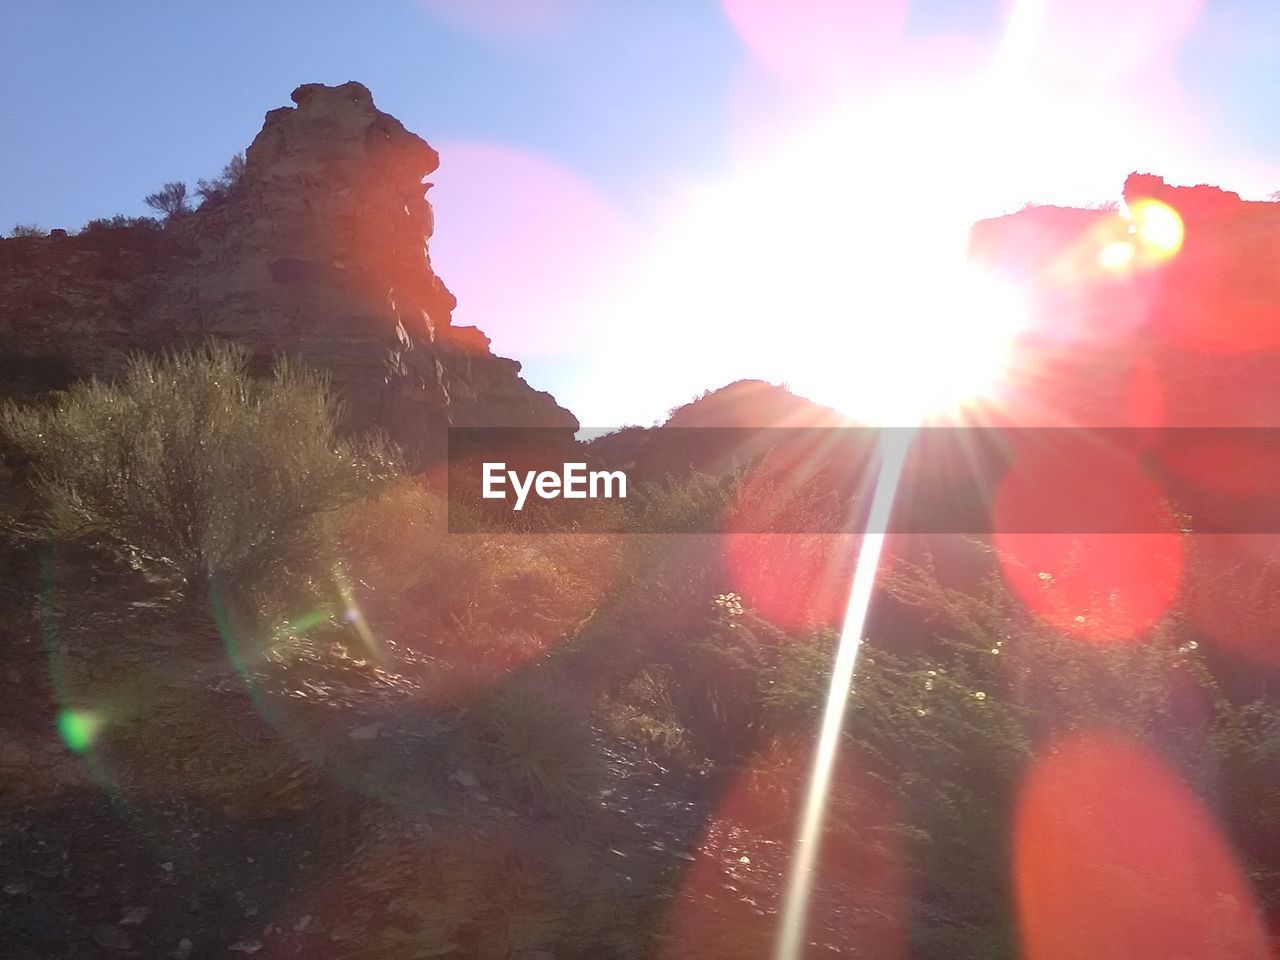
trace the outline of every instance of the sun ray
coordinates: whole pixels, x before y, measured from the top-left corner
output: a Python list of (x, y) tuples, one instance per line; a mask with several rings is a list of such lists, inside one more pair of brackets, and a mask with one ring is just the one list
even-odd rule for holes
[(820, 851), (818, 845), (845, 714), (884, 542), (886, 528), (914, 431), (890, 430), (881, 432), (880, 463), (866, 531), (858, 557), (825, 706), (784, 902), (775, 957), (779, 960), (799, 960), (803, 953), (806, 919)]

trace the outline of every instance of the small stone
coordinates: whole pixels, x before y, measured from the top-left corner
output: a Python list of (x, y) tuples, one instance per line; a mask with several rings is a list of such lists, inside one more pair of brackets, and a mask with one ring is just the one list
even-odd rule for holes
[(193, 949), (193, 942), (187, 938), (182, 938), (179, 942), (175, 950), (172, 955), (175, 960), (187, 960)]
[(306, 930), (313, 919), (311, 915), (304, 915), (293, 925), (293, 929), (297, 932), (302, 932)]
[(167, 873), (171, 873), (174, 871), (175, 867), (174, 863), (171, 861), (160, 864), (160, 869)]
[(351, 739), (359, 741), (369, 741), (377, 738), (379, 734), (379, 730), (377, 725), (370, 725), (353, 728), (349, 734)]
[(474, 773), (464, 768), (458, 768), (453, 774), (453, 779), (461, 786), (465, 788), (477, 788), (481, 785)]
[(19, 896), (30, 892), (31, 886), (29, 882), (23, 881), (12, 881), (4, 885), (3, 889), (6, 894), (10, 896)]
[(750, 864), (751, 862), (750, 858), (746, 855), (742, 855), (737, 861), (741, 864)]
[(260, 940), (243, 940), (229, 947), (228, 951), (247, 954), (255, 954), (261, 950), (263, 945)]
[(119, 921), (121, 925), (139, 925), (144, 921), (151, 911), (150, 906), (138, 906), (129, 908), (125, 912), (123, 918)]
[(127, 934), (117, 926), (101, 925), (94, 930), (93, 938), (96, 943), (104, 948), (114, 950), (129, 950), (131, 942)]

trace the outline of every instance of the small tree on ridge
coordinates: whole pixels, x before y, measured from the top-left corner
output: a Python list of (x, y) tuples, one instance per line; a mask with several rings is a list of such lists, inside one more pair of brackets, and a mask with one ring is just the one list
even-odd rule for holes
[(147, 205), (164, 215), (167, 219), (171, 220), (191, 212), (187, 200), (187, 188), (185, 183), (178, 181), (166, 183), (159, 191), (148, 195), (144, 198)]

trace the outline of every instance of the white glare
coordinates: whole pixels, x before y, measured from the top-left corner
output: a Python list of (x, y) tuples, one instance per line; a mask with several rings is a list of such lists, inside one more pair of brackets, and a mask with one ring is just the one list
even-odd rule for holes
[(889, 517), (909, 446), (915, 433), (911, 430), (885, 430), (881, 435), (879, 450), (880, 464), (873, 495), (868, 524), (859, 553), (836, 655), (789, 880), (784, 901), (776, 953), (777, 960), (798, 960), (802, 956), (807, 911), (817, 865), (818, 843), (848, 699), (884, 541)]

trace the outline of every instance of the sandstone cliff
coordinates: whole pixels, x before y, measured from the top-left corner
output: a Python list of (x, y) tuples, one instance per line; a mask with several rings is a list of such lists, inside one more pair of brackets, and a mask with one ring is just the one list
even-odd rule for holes
[(286, 353), (329, 373), (355, 426), (379, 425), (413, 452), (435, 446), (447, 424), (578, 428), (572, 415), (519, 377), (520, 363), (494, 355), (480, 330), (450, 324), (455, 299), (432, 269), (427, 249), (434, 223), (424, 180), (439, 164), (436, 152), (393, 117), (376, 109), (368, 89), (353, 82), (334, 87), (306, 83), (291, 94), (296, 106), (272, 110), (247, 152), (244, 173), (226, 194), (160, 230), (146, 225), (100, 226), (79, 234), (0, 240), (0, 350), (21, 362), (60, 361), (72, 375), (111, 375), (131, 350), (154, 351), (214, 335), (242, 342), (264, 361)]

